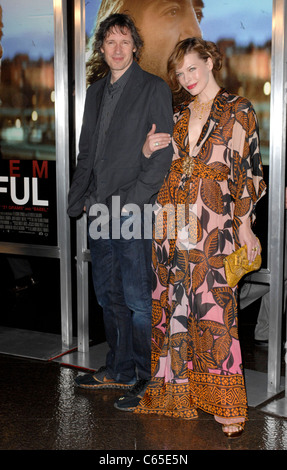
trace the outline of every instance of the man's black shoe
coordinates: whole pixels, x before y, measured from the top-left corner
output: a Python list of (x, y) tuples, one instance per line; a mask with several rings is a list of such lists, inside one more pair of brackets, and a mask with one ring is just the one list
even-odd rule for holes
[(106, 366), (102, 366), (96, 372), (92, 374), (88, 374), (80, 375), (76, 377), (75, 382), (78, 387), (91, 390), (108, 389), (128, 389), (132, 388), (135, 384), (135, 379), (127, 383), (118, 382), (113, 379), (109, 377)]
[(133, 411), (137, 406), (144, 395), (146, 389), (148, 384), (149, 380), (141, 379), (139, 379), (135, 384), (127, 393), (127, 394), (119, 398), (114, 404), (115, 408), (116, 408), (123, 411)]

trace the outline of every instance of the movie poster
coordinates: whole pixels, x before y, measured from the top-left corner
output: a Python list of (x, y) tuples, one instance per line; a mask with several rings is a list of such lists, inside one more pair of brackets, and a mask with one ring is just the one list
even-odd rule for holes
[(31, 0), (0, 0), (1, 29), (0, 36), (1, 45), (0, 50), (1, 57), (0, 86), (0, 241), (30, 244), (57, 245), (56, 175), (54, 95), (54, 29), (53, 0), (42, 0), (38, 2)]
[(253, 104), (259, 119), (262, 157), (264, 166), (269, 164), (269, 140), (270, 116), (272, 12), (272, 0), (243, 0), (239, 1), (229, 0), (180, 0), (175, 1), (153, 0), (90, 0), (86, 5), (87, 60), (91, 53), (93, 40), (93, 34), (100, 21), (110, 14), (118, 12), (127, 12), (132, 16), (138, 28), (144, 42), (144, 49), (141, 57), (140, 64), (145, 70), (160, 76), (168, 81), (166, 66), (168, 58), (177, 42), (188, 37), (199, 36), (217, 43), (224, 56), (223, 66), (220, 74), (217, 78), (220, 84), (231, 92), (244, 96), (250, 100)]
[(56, 226), (56, 201), (55, 192), (51, 186), (55, 184), (56, 179), (55, 168), (55, 163), (47, 160), (26, 159), (17, 159), (13, 157), (9, 159), (2, 159), (0, 163), (0, 237), (1, 241), (37, 244), (52, 245), (56, 244), (57, 239)]
[[(1, 23), (0, 27), (1, 53), (0, 88), (0, 241), (53, 245), (57, 243), (56, 177), (54, 98), (54, 47), (53, 0), (42, 0), (38, 2), (31, 0), (0, 0)], [(178, 41), (190, 36), (200, 35), (217, 43), (224, 54), (224, 62), (218, 81), (230, 91), (244, 96), (252, 101), (259, 119), (262, 157), (264, 166), (269, 164), (269, 140), (272, 18), (272, 0), (242, 0), (238, 3), (231, 0), (183, 0), (177, 1), (149, 0), (91, 0), (85, 3), (87, 61), (91, 53), (94, 30), (100, 21), (110, 13), (126, 11), (133, 17), (144, 41), (144, 48), (140, 63), (143, 68), (162, 77), (167, 81), (166, 64), (169, 56)]]

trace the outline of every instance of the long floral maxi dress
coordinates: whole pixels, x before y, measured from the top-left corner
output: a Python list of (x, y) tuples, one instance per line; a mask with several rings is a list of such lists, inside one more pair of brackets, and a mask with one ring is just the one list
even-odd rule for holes
[(190, 157), (188, 132), (190, 111), (190, 104), (184, 105), (175, 116), (173, 143), (175, 152), (172, 164), (157, 198), (158, 209), (154, 226), (153, 256), (152, 373), (152, 378), (144, 396), (136, 409), (135, 413), (152, 413), (189, 419), (197, 417), (197, 408), (214, 415), (218, 421), (230, 423), (247, 419), (247, 402), (237, 324), (237, 288), (230, 288), (227, 284), (223, 266), (223, 258), (239, 246), (238, 229), (245, 217), (251, 217), (256, 203), (266, 190), (262, 175), (262, 165), (259, 147), (257, 119), (251, 103), (243, 98), (229, 93), (221, 89), (214, 101), (209, 118), (204, 126), (196, 148)]

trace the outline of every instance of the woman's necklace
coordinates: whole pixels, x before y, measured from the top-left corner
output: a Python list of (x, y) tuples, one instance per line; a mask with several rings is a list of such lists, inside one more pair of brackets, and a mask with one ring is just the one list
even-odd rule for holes
[(193, 110), (195, 114), (196, 117), (201, 120), (204, 114), (208, 111), (210, 111), (212, 105), (213, 99), (205, 103), (201, 103), (198, 98), (198, 96), (197, 95), (193, 102)]

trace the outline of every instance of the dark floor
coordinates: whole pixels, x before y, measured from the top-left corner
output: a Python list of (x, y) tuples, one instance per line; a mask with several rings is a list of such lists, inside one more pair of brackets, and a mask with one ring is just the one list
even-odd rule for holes
[(187, 421), (155, 416), (144, 416), (118, 411), (113, 406), (113, 402), (119, 395), (120, 391), (103, 391), (99, 392), (85, 391), (75, 388), (74, 379), (78, 373), (76, 369), (64, 367), (56, 363), (29, 360), (1, 355), (0, 360), (1, 373), (0, 378), (1, 427), (0, 450), (93, 450), (110, 452), (115, 455), (114, 451), (169, 451), (174, 454), (178, 451), (205, 450), (287, 450), (287, 420), (265, 414), (259, 409), (249, 408), (249, 419), (244, 433), (240, 438), (231, 440), (226, 438), (212, 416), (200, 412), (198, 420)]
[[(146, 460), (153, 454), (188, 455), (188, 463), (191, 464), (193, 451), (220, 450), (244, 451), (249, 450), (287, 450), (287, 419), (262, 412), (262, 407), (249, 407), (249, 419), (242, 437), (231, 440), (226, 438), (212, 416), (200, 412), (197, 420), (187, 421), (155, 416), (142, 416), (116, 410), (113, 405), (115, 399), (120, 395), (119, 391), (90, 392), (75, 388), (74, 379), (79, 373), (78, 369), (62, 365), (58, 362), (52, 361), (34, 360), (0, 354), (0, 450), (47, 450), (70, 451), (91, 450), (96, 451), (94, 464), (107, 462), (99, 459), (115, 458), (120, 455), (146, 458), (145, 464), (162, 464), (158, 459), (150, 463)], [(254, 345), (253, 334), (258, 305), (253, 304), (252, 309), (242, 312), (240, 331), (244, 368), (266, 373), (268, 350)], [(44, 303), (43, 296), (47, 288), (46, 284), (32, 293), (33, 299), (26, 296), (12, 302), (14, 308), (9, 311), (11, 327), (13, 314), (17, 320), (15, 326), (23, 328), (29, 323), (29, 315), (35, 317), (31, 325), (36, 323), (36, 307), (33, 313), (33, 306), (36, 301), (38, 317), (47, 315), (45, 309), (50, 308), (56, 299), (46, 295)], [(9, 302), (2, 292), (2, 303), (1, 312), (3, 323), (8, 324), (7, 315), (3, 316), (3, 304), (5, 298), (7, 309)], [(57, 314), (51, 309), (51, 317)]]

